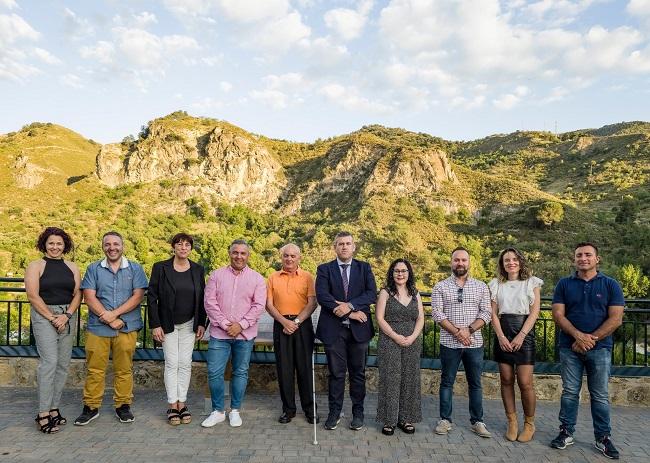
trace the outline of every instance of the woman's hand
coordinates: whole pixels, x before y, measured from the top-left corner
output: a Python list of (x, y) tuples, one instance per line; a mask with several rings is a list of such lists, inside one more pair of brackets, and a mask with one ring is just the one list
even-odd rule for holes
[(152, 336), (155, 341), (161, 343), (163, 343), (165, 337), (163, 329), (161, 327), (157, 327), (152, 330)]
[(198, 326), (196, 334), (196, 338), (200, 341), (203, 337), (205, 333), (205, 327), (201, 326)]
[(53, 316), (51, 323), (58, 332), (61, 333), (63, 328), (64, 328), (68, 321), (67, 315), (63, 314), (58, 314)]
[(500, 335), (502, 336), (498, 336), (498, 340), (501, 350), (505, 352), (512, 352), (513, 350), (511, 343), (510, 343), (505, 335)]
[(519, 350), (524, 342), (525, 336), (526, 335), (521, 332), (519, 332), (513, 339), (510, 344), (512, 348), (512, 351), (515, 352)]

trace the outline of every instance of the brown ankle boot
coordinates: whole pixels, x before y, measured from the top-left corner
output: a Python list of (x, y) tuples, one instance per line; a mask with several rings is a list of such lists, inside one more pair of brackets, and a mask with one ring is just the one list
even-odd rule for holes
[(517, 439), (520, 442), (528, 442), (532, 439), (535, 432), (534, 416), (524, 416), (525, 420), (524, 421), (524, 429), (519, 435)]
[(518, 428), (518, 424), (517, 417), (516, 413), (506, 413), (508, 424), (507, 430), (505, 434), (505, 438), (510, 441), (514, 441), (517, 440)]

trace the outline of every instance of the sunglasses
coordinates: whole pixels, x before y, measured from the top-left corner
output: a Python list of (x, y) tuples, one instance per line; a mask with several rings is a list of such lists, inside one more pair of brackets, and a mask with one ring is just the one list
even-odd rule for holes
[(464, 302), (463, 301), (463, 288), (458, 288), (457, 295), (457, 301), (460, 303)]

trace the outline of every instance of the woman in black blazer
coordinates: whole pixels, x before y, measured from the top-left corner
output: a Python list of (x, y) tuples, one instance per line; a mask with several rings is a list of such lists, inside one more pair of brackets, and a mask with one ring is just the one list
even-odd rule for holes
[(185, 404), (191, 376), (192, 355), (195, 341), (204, 335), (207, 320), (204, 304), (205, 274), (204, 267), (188, 259), (193, 247), (193, 239), (189, 234), (179, 233), (172, 238), (171, 243), (174, 256), (167, 260), (155, 263), (153, 267), (148, 290), (148, 304), (149, 324), (154, 340), (162, 344), (165, 358), (164, 380), (168, 398), (169, 408), (167, 412), (168, 422), (172, 425), (186, 424), (191, 422), (191, 415)]

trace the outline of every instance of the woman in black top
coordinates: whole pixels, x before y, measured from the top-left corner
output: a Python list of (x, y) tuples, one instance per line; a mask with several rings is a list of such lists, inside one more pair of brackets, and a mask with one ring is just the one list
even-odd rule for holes
[(48, 227), (38, 237), (36, 248), (45, 254), (41, 259), (31, 262), (26, 269), (24, 280), (27, 296), (31, 305), (31, 322), (39, 356), (37, 376), (39, 404), (39, 412), (36, 418), (37, 425), (43, 433), (54, 433), (59, 431), (59, 425), (64, 425), (67, 421), (59, 411), (59, 403), (68, 373), (77, 324), (77, 313), (81, 300), (79, 268), (73, 262), (64, 260), (64, 255), (70, 252), (73, 248), (72, 240), (64, 230), (54, 227)]
[(193, 238), (189, 235), (180, 232), (172, 238), (171, 243), (174, 255), (171, 259), (155, 263), (153, 267), (148, 290), (148, 302), (149, 324), (155, 341), (162, 343), (165, 360), (165, 370), (164, 377), (169, 406), (167, 413), (168, 422), (173, 425), (191, 423), (191, 415), (185, 404), (191, 376), (192, 355), (195, 341), (203, 336), (207, 320), (204, 304), (205, 274), (203, 267), (187, 258), (193, 248)]

